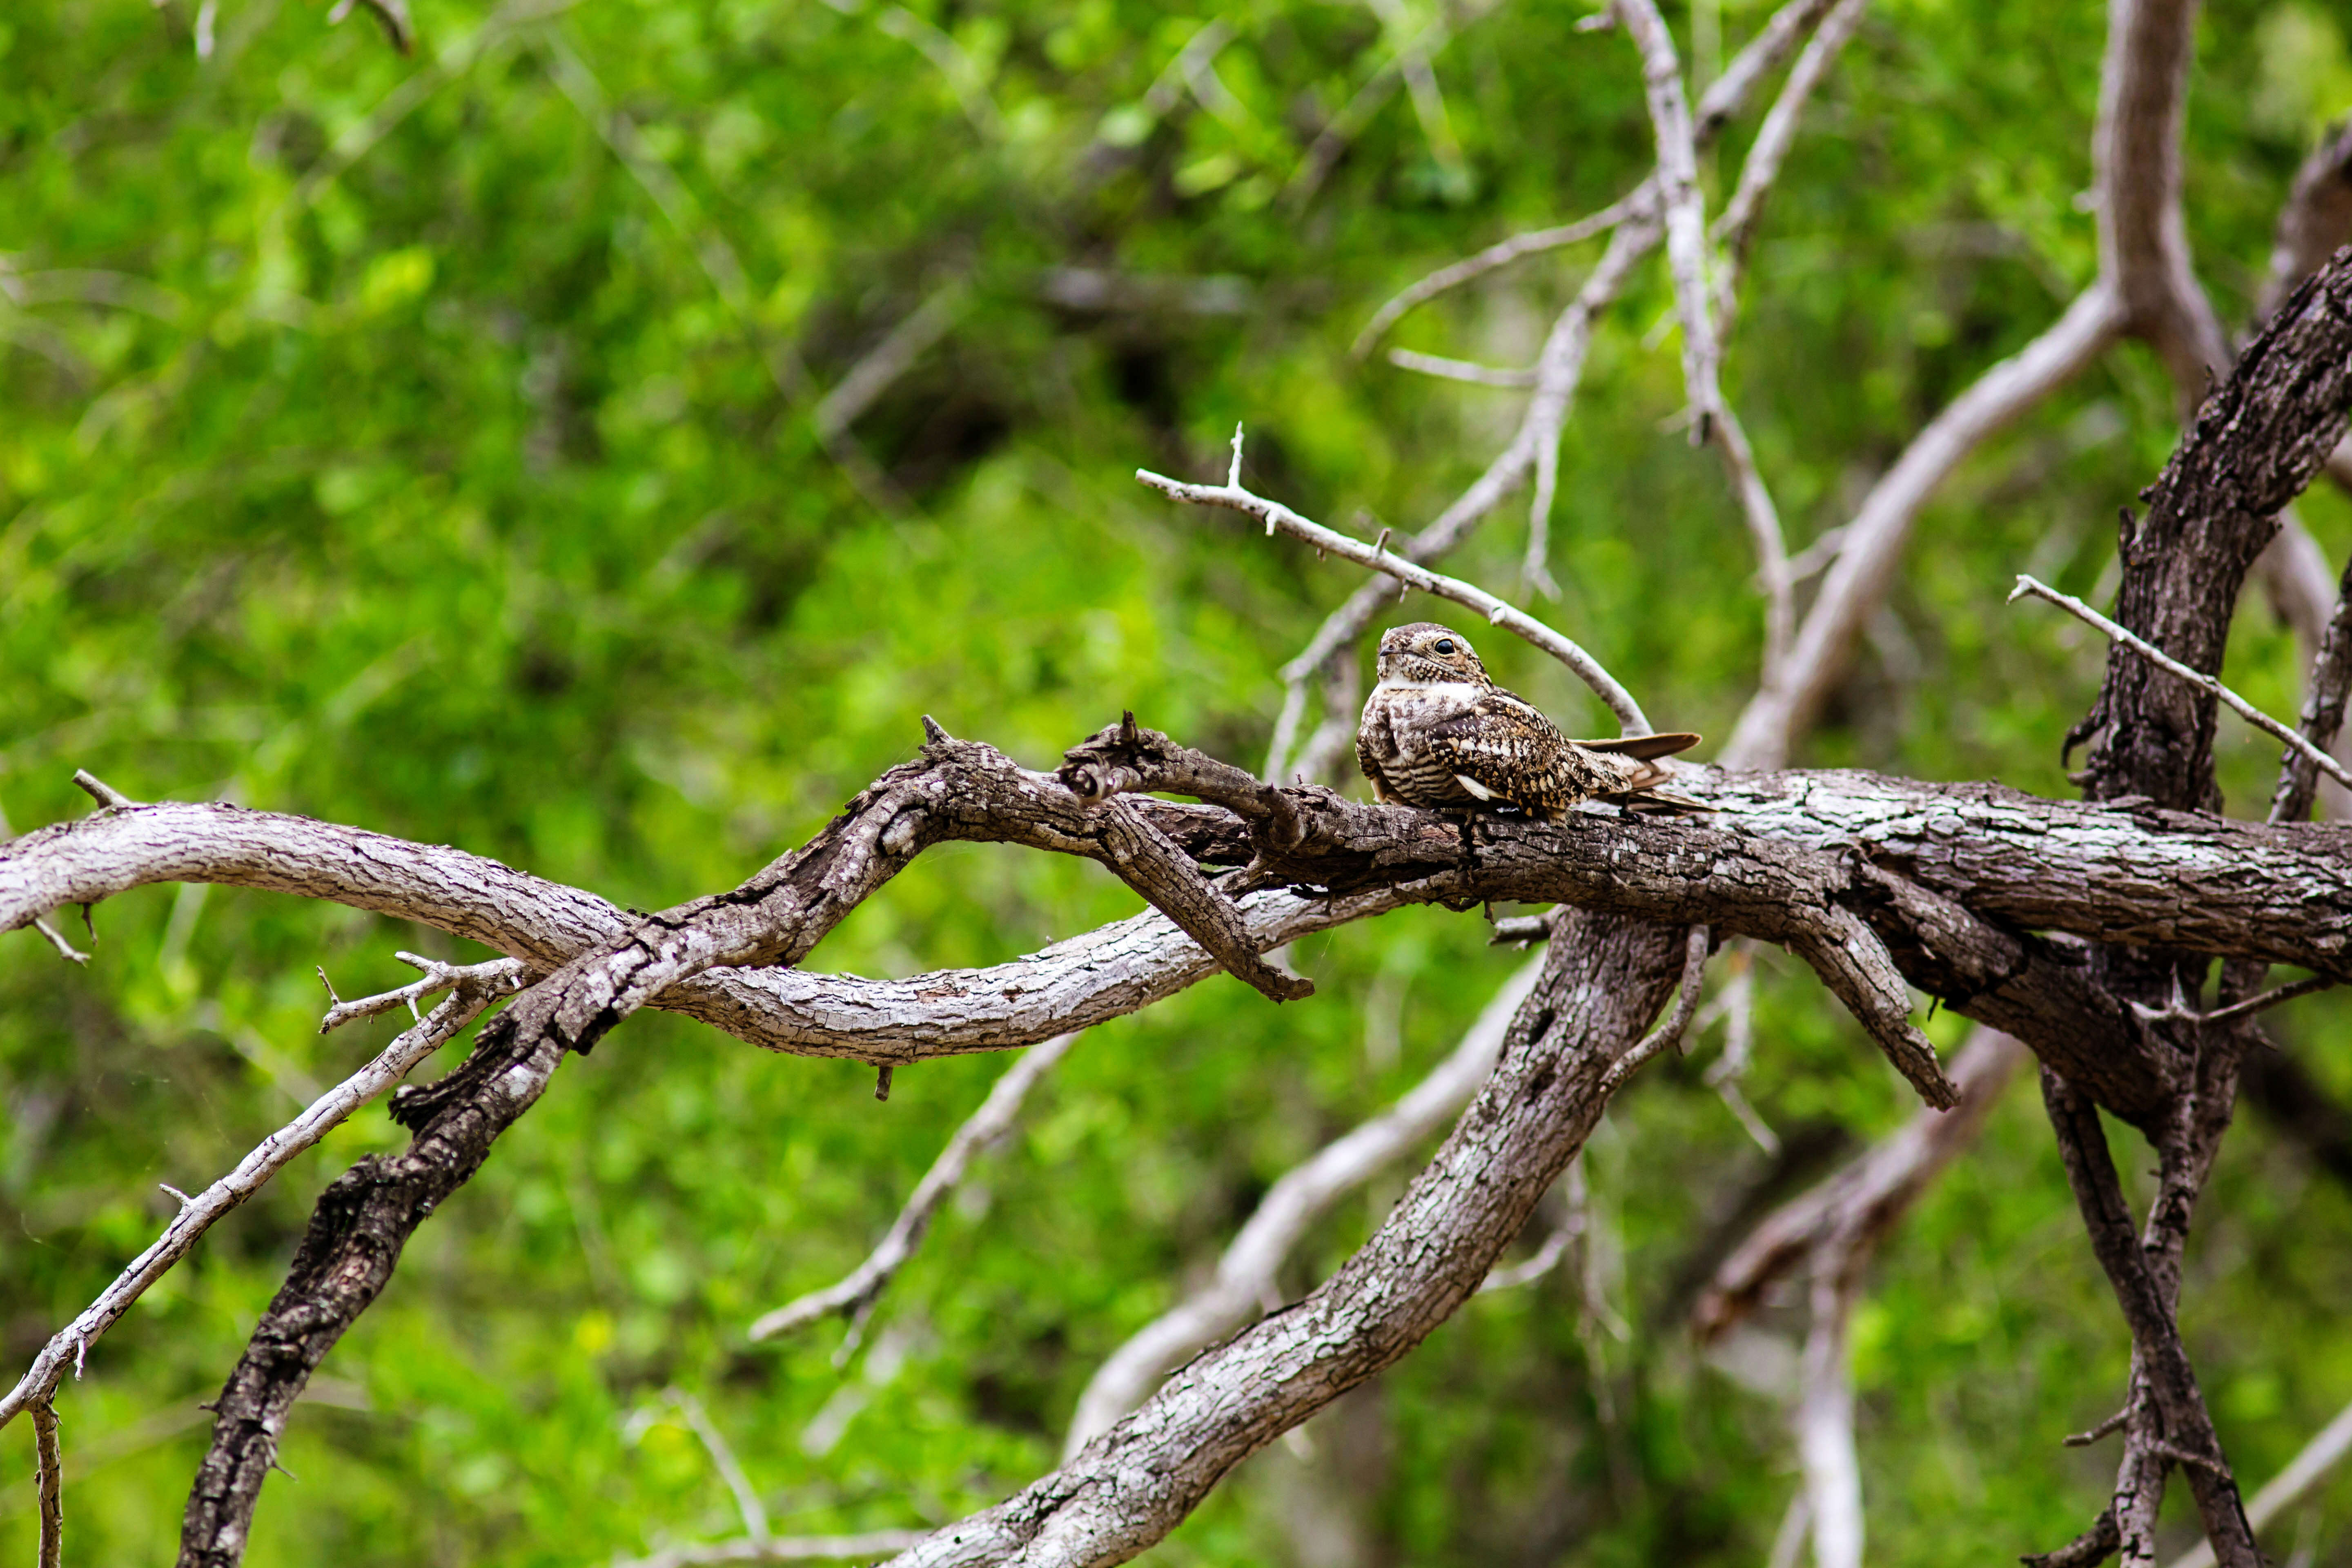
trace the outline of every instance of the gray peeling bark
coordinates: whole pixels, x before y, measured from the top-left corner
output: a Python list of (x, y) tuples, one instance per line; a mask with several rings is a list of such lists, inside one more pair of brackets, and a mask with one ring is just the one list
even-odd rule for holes
[[(1911, 984), (1972, 1016), (2028, 1038), (2111, 1111), (2138, 1120), (2167, 1092), (2168, 1060), (2129, 1011), (2087, 988), (2081, 947), (2030, 932), (2067, 933), (2344, 972), (2352, 929), (2352, 830), (2334, 824), (2269, 826), (2132, 803), (2100, 805), (2049, 801), (1989, 784), (1928, 784), (1853, 771), (1730, 774), (1698, 769), (1677, 783), (1717, 808), (1701, 821), (1636, 821), (1594, 811), (1558, 826), (1502, 818), (1463, 824), (1403, 808), (1354, 805), (1314, 789), (1269, 792), (1289, 810), (1295, 839), (1276, 848), (1282, 870), (1301, 884), (1230, 889), (1246, 942), (1255, 951), (1413, 902), (1552, 899), (1782, 941), (1803, 936), (1803, 916), (1839, 901), (1870, 923)], [(233, 805), (167, 804), (106, 810), (0, 846), (0, 931), (47, 910), (161, 880), (216, 881), (331, 900), (437, 926), (523, 959), (541, 974), (625, 936), (633, 919), (604, 900), (459, 851)], [(996, 967), (881, 981), (771, 967), (718, 967), (672, 984), (652, 1000), (767, 1048), (898, 1064), (951, 1052), (1013, 1047), (1130, 1012), (1216, 973), (1218, 963), (1164, 916), (1150, 911)], [(1053, 783), (998, 760), (999, 792), (973, 791), (969, 770), (952, 776), (966, 812), (957, 834), (1026, 842)], [(1125, 796), (1194, 860), (1236, 866), (1254, 858), (1251, 824), (1232, 811)], [(1036, 842), (1086, 853), (1087, 816), (1066, 797), (1060, 837)], [(1255, 795), (1223, 795), (1272, 820)]]
[[(2293, 291), (2197, 416), (2184, 443), (2143, 499), (2150, 507), (2144, 521), (2124, 513), (2116, 619), (2176, 658), (2205, 671), (2219, 670), (2245, 573), (2279, 530), (2278, 514), (2315, 477), (2342, 437), (2352, 402), (2352, 250), (2343, 250)], [(2180, 1268), (2191, 1212), (2232, 1112), (2239, 1057), (2252, 1037), (2242, 1020), (2227, 1027), (2168, 1018), (2157, 1026), (2167, 1051), (2168, 1091), (2160, 1109), (2142, 1121), (2159, 1157), (2159, 1183), (2144, 1236), (2137, 1236), (2094, 1109), (2063, 1070), (2043, 1069), (2044, 1102), (2094, 1247), (2114, 1288), (2134, 1342), (2123, 1458), (2106, 1527), (2068, 1549), (2076, 1561), (2094, 1561), (2111, 1538), (2128, 1563), (2153, 1561), (2156, 1518), (2168, 1468), (2184, 1466), (2208, 1539), (2223, 1568), (2256, 1568), (2261, 1555), (2176, 1324)], [(2095, 739), (2083, 782), (2091, 799), (2168, 809), (2219, 810), (2212, 752), (2218, 706), (2211, 697), (2115, 646), (2098, 702), (2068, 740)], [(2207, 960), (2189, 952), (2107, 946), (2094, 953), (2093, 979), (2111, 995), (2146, 1010), (2201, 991)], [(2281, 789), (2290, 803), (2297, 793), (2290, 769)]]
[(229, 1568), (241, 1559), (259, 1489), (273, 1465), (286, 1416), (311, 1372), (388, 1281), (407, 1238), (436, 1206), (476, 1172), (497, 1138), (536, 1101), (567, 1051), (585, 1053), (623, 1019), (670, 986), (718, 965), (795, 964), (848, 912), (931, 842), (972, 836), (1088, 856), (1112, 867), (1213, 951), (1230, 938), (1202, 905), (1219, 904), (1200, 871), (1159, 831), (1137, 832), (1132, 811), (1089, 811), (1050, 779), (1021, 771), (990, 747), (950, 740), (931, 725), (921, 759), (888, 772), (805, 847), (779, 858), (739, 888), (636, 921), (622, 937), (582, 954), (529, 990), (481, 1032), (469, 1060), (435, 1085), (397, 1092), (393, 1115), (416, 1135), (406, 1152), (362, 1160), (322, 1194), (286, 1282), (264, 1316), (217, 1402), (214, 1439), (197, 1475), (184, 1521), (180, 1568)]
[(1179, 1371), (1140, 1408), (1085, 1447), (1070, 1462), (996, 1507), (945, 1528), (894, 1562), (905, 1568), (965, 1568), (1002, 1563), (1107, 1563), (1128, 1560), (1164, 1537), (1234, 1465), (1410, 1352), (1471, 1294), (1590, 1133), (1605, 1105), (1597, 1091), (1604, 1075), (1664, 1004), (1680, 967), (1685, 933), (1669, 926), (1575, 913), (1559, 923), (1536, 989), (1515, 1022), (1496, 1073), (1377, 1233), (1336, 1275), (1303, 1300), (1265, 1318)]

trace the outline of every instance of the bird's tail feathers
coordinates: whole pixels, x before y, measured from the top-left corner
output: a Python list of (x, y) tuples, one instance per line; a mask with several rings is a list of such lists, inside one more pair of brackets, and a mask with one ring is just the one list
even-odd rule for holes
[(1670, 791), (1654, 788), (1646, 788), (1619, 795), (1606, 797), (1627, 812), (1643, 816), (1675, 816), (1712, 813), (1716, 808), (1705, 802)]
[(1580, 740), (1573, 743), (1587, 751), (1617, 754), (1645, 761), (1677, 753), (1698, 744), (1704, 737), (1695, 732), (1662, 732), (1605, 740)]

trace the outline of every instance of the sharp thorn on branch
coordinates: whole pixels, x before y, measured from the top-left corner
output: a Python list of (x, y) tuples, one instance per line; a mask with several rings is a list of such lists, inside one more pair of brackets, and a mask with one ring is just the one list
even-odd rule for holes
[(945, 743), (951, 738), (931, 715), (925, 713), (921, 718), (927, 742), (933, 745)]

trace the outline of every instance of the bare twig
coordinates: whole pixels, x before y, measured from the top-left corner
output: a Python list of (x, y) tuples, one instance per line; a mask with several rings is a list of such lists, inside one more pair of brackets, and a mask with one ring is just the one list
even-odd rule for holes
[[(1794, 622), (1793, 589), (1779, 514), (1758, 468), (1746, 434), (1723, 397), (1719, 383), (1721, 350), (1706, 280), (1706, 225), (1696, 171), (1694, 134), (1672, 37), (1652, 0), (1614, 0), (1615, 9), (1642, 53), (1647, 100), (1657, 148), (1657, 170), (1669, 267), (1683, 332), (1683, 359), (1694, 446), (1716, 443), (1756, 548), (1768, 605), (1764, 670), (1768, 683), (1787, 654)], [(1822, 47), (1819, 35), (1808, 49), (1808, 58)], [(1827, 35), (1837, 21), (1834, 13), (1822, 29)]]
[[(1646, 210), (1654, 198), (1654, 186), (1646, 181), (1629, 195), (1587, 216), (1567, 224), (1517, 235), (1424, 277), (1391, 298), (1375, 311), (1349, 347), (1351, 354), (1360, 360), (1401, 317), (1430, 299), (1524, 258), (1570, 246), (1606, 233), (1631, 216)], [(1391, 352), (1391, 362), (1405, 364)], [(1404, 368), (1427, 368), (1416, 363)]]
[[(748, 1542), (763, 1546), (771, 1541), (770, 1521), (755, 1489), (730, 1445), (698, 1396), (674, 1385), (664, 1390), (660, 1400), (674, 1409), (701, 1444), (734, 1500)], [(649, 1406), (633, 1417), (625, 1430), (625, 1440), (634, 1443), (658, 1417), (658, 1407)]]
[(1754, 1005), (1756, 985), (1754, 944), (1744, 941), (1735, 944), (1727, 963), (1728, 977), (1715, 1000), (1694, 1025), (1703, 1030), (1715, 1014), (1721, 1016), (1727, 1030), (1722, 1054), (1701, 1076), (1766, 1155), (1777, 1158), (1781, 1149), (1780, 1140), (1748, 1102), (1739, 1085), (1752, 1061), (1754, 1043)]
[(2131, 1418), (2135, 1406), (2128, 1404), (2084, 1432), (2066, 1435), (2062, 1440), (2063, 1446), (2073, 1447), (2087, 1447), (2095, 1445), (2105, 1437), (2124, 1429)]
[(32, 1420), (36, 1436), (36, 1483), (40, 1518), (37, 1553), (37, 1568), (62, 1568), (63, 1514), (61, 1499), (62, 1462), (58, 1421), (52, 1403), (46, 1395), (32, 1405)]
[(1720, 398), (1717, 389), (1717, 346), (1706, 291), (1706, 225), (1696, 171), (1694, 134), (1673, 38), (1653, 0), (1613, 0), (1613, 8), (1641, 52), (1647, 102), (1657, 148), (1657, 175), (1668, 258), (1682, 329), (1685, 379), (1693, 416), (1692, 445), (1703, 445), (1711, 438)]
[(1531, 368), (1515, 369), (1496, 367), (1402, 349), (1391, 349), (1386, 355), (1389, 362), (1400, 368), (1450, 380), (1494, 387), (1509, 388), (1531, 387), (1537, 384), (1537, 372)]
[(835, 1536), (745, 1538), (712, 1543), (676, 1547), (616, 1563), (614, 1568), (694, 1568), (705, 1564), (788, 1563), (883, 1558), (906, 1551), (928, 1537), (929, 1531), (920, 1530), (888, 1530)]
[(1278, 502), (1255, 496), (1237, 482), (1239, 434), (1237, 430), (1235, 471), (1222, 487), (1189, 484), (1139, 468), (1138, 481), (1181, 501), (1228, 508), (1265, 521), (1269, 534), (1279, 530), (1327, 552), (1391, 577), (1406, 586), (1461, 604), (1486, 616), (1490, 624), (1502, 626), (1559, 659), (1601, 697), (1630, 735), (1646, 734), (1653, 730), (1636, 701), (1598, 662), (1571, 640), (1472, 584), (1436, 574), (1400, 556), (1312, 522)]
[(376, 1058), (317, 1100), (295, 1121), (265, 1139), (229, 1173), (185, 1203), (159, 1238), (128, 1266), (97, 1300), (47, 1342), (14, 1390), (0, 1399), (0, 1426), (48, 1398), (70, 1365), (78, 1371), (89, 1344), (117, 1322), (143, 1292), (184, 1258), (212, 1224), (249, 1197), (287, 1164), (462, 1030), (496, 994), (491, 984), (468, 976), (458, 981), (454, 993), (417, 1024), (395, 1037)]
[[(1384, 302), (1351, 343), (1350, 353), (1360, 359), (1394, 322), (1426, 300), (1517, 260), (1592, 238), (1652, 208), (1657, 197), (1654, 174), (1616, 202), (1570, 223), (1514, 236), (1424, 277)], [(1790, 0), (1699, 98), (1693, 130), (1695, 146), (1708, 145), (1745, 103), (1753, 88), (1794, 47), (1796, 39), (1832, 4), (1832, 0)]]
[(999, 1142), (1013, 1129), (1028, 1093), (1058, 1062), (1080, 1037), (1072, 1032), (1030, 1048), (996, 1083), (980, 1108), (958, 1130), (915, 1189), (884, 1238), (856, 1268), (835, 1285), (799, 1298), (757, 1319), (748, 1333), (754, 1342), (781, 1336), (834, 1312), (851, 1316), (853, 1322), (845, 1352), (854, 1347), (877, 1300), (897, 1273), (914, 1254), (940, 1206), (961, 1184), (973, 1159)]
[(836, 440), (961, 319), (969, 302), (970, 288), (962, 278), (953, 278), (935, 289), (870, 350), (818, 404), (812, 417), (819, 435), (827, 441)]
[(319, 1032), (324, 1034), (357, 1019), (373, 1016), (405, 1006), (419, 1021), (418, 1002), (462, 984), (471, 984), (483, 995), (495, 995), (522, 989), (530, 971), (520, 959), (503, 958), (471, 965), (455, 965), (404, 951), (394, 954), (399, 961), (423, 972), (423, 979), (376, 995), (346, 1002), (336, 995), (322, 969), (319, 973), (330, 994), (331, 1005), (321, 1018)]
[[(2299, 728), (2308, 741), (2332, 752), (2343, 724), (2348, 694), (2352, 689), (2352, 562), (2347, 562), (2345, 580), (2336, 592), (2333, 605), (2317, 637), (2309, 640), (2313, 650)], [(2267, 819), (2273, 823), (2301, 821), (2310, 813), (2319, 774), (2300, 749), (2290, 749), (2284, 756)]]
[(1670, 1047), (1677, 1050), (1696, 1008), (1706, 965), (1711, 948), (1711, 933), (1705, 925), (1692, 926), (1686, 940), (1685, 955), (1675, 1002), (1667, 1018), (1611, 1065), (1596, 1091), (1605, 1099), (1612, 1097), (1631, 1075), (1650, 1059)]
[[(2276, 1477), (2263, 1487), (2246, 1507), (2249, 1524), (2258, 1532), (2305, 1495), (2330, 1469), (2352, 1451), (2352, 1405), (2347, 1405), (2308, 1442)], [(2169, 1568), (2214, 1568), (2215, 1560), (2210, 1543), (2202, 1542), (2175, 1561)]]
[(2028, 594), (2056, 605), (2168, 672), (2218, 699), (2243, 719), (2295, 749), (2341, 784), (2352, 788), (2352, 773), (2309, 739), (2262, 711), (2212, 677), (2179, 662), (2074, 596), (2061, 593), (2028, 575), (2020, 574), (2008, 602)]
[(1744, 427), (1729, 403), (1718, 398), (1715, 439), (1758, 555), (1758, 579), (1766, 597), (1766, 636), (1762, 667), (1767, 679), (1788, 656), (1795, 627), (1794, 592), (1796, 580), (1787, 552), (1784, 535), (1777, 508), (1759, 469)]

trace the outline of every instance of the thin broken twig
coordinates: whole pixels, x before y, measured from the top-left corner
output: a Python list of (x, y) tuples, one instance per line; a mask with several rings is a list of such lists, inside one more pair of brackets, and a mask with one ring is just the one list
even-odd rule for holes
[(878, 1297), (915, 1252), (940, 1206), (961, 1183), (972, 1161), (1010, 1132), (1031, 1089), (1057, 1064), (1081, 1036), (1070, 1032), (1030, 1048), (996, 1083), (980, 1108), (960, 1127), (917, 1186), (881, 1242), (856, 1269), (831, 1287), (801, 1297), (757, 1319), (748, 1331), (753, 1342), (776, 1338), (834, 1312), (853, 1318), (843, 1356), (854, 1351)]
[(2030, 595), (2055, 604), (2168, 672), (2213, 696), (2248, 721), (2305, 754), (2313, 763), (2348, 788), (2352, 788), (2352, 773), (2308, 738), (2265, 713), (2213, 678), (2175, 659), (2074, 596), (2057, 591), (2029, 575), (2021, 574), (2007, 602)]
[(1136, 470), (1139, 481), (1179, 500), (1228, 508), (1264, 520), (1269, 533), (1280, 530), (1330, 553), (1392, 577), (1406, 586), (1461, 604), (1486, 616), (1489, 624), (1502, 626), (1559, 659), (1589, 686), (1615, 714), (1628, 735), (1647, 734), (1653, 730), (1636, 700), (1596, 659), (1568, 637), (1473, 584), (1432, 572), (1381, 547), (1370, 546), (1304, 518), (1283, 504), (1256, 496), (1241, 486), (1238, 479), (1240, 433), (1237, 427), (1233, 470), (1223, 486), (1202, 486), (1171, 479), (1146, 469)]

